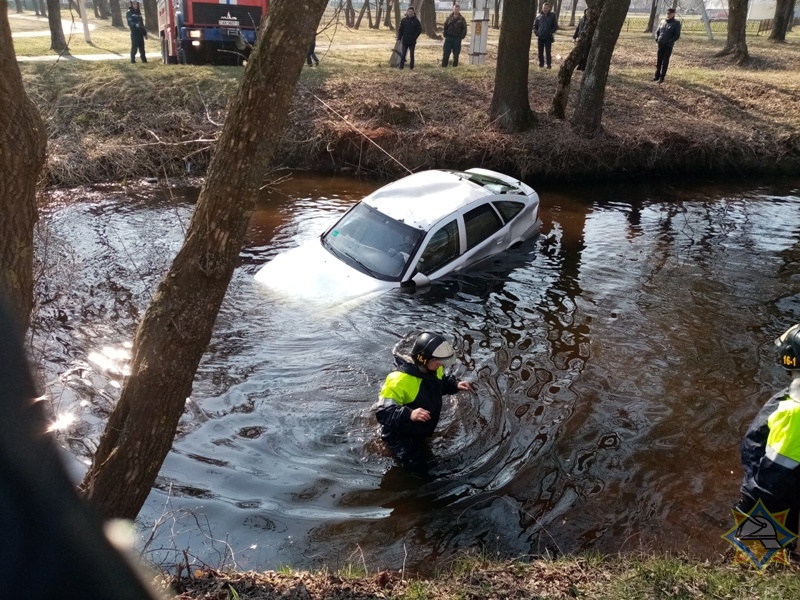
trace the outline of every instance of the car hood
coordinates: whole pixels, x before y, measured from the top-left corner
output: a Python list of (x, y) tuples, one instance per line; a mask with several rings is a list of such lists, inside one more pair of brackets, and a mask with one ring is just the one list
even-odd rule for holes
[(315, 238), (295, 248), (278, 255), (260, 269), (255, 275), (255, 279), (268, 288), (272, 293), (281, 298), (327, 305), (334, 305), (354, 300), (366, 300), (373, 296), (399, 286), (398, 282), (384, 281), (373, 278), (360, 272), (341, 261), (323, 247), (319, 238)]

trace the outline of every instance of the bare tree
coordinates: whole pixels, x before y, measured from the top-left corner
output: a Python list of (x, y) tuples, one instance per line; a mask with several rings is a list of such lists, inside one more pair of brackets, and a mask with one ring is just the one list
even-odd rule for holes
[(124, 27), (127, 25), (123, 23), (121, 8), (120, 7), (120, 0), (109, 0), (110, 11), (111, 15), (111, 23), (113, 27)]
[(434, 39), (441, 39), (436, 30), (436, 21), (435, 0), (422, 0), (418, 3), (417, 14), (423, 31), (427, 37)]
[(356, 20), (354, 28), (359, 29), (363, 18), (366, 11), (368, 18), (369, 28), (373, 28), (372, 16), (370, 6), (372, 0), (364, 0), (362, 7)]
[(590, 49), (592, 39), (598, 23), (600, 12), (598, 8), (599, 2), (594, 2), (587, 10), (586, 20), (576, 44), (559, 69), (558, 74), (557, 88), (553, 99), (551, 111), (553, 115), (560, 119), (564, 119), (571, 85), (571, 78), (575, 69), (585, 58)]
[(772, 28), (769, 39), (775, 42), (785, 42), (786, 34), (793, 19), (796, 0), (777, 0), (777, 2), (772, 24)]
[(61, 19), (61, 12), (59, 0), (47, 0), (48, 21), (51, 34), (51, 49), (60, 53), (68, 53), (69, 49), (64, 34)]
[(604, 0), (599, 6), (599, 18), (593, 38), (585, 72), (583, 76), (576, 106), (571, 122), (576, 130), (586, 135), (592, 135), (600, 129), (604, 102), (604, 96), (612, 55), (630, 4), (630, 0)]
[[(396, 29), (392, 23), (392, 6), (399, 8), (398, 0), (386, 0), (386, 12), (385, 16), (384, 25), (391, 30)], [(398, 15), (400, 10), (397, 10)]]
[(571, 9), (569, 26), (575, 26), (575, 18), (578, 1), (579, 0), (573, 0), (572, 3)]
[(47, 17), (46, 0), (33, 0), (36, 11), (37, 16)]
[(153, 33), (158, 32), (158, 13), (157, 0), (142, 0), (144, 23), (145, 28), (148, 32)]
[(749, 54), (746, 41), (746, 21), (748, 0), (729, 0), (729, 4), (727, 28), (727, 39), (725, 47), (715, 55), (720, 57), (732, 54), (736, 63), (741, 64), (749, 59)]
[(13, 47), (6, 2), (1, 2), (0, 7), (0, 113), (0, 211), (0, 290), (4, 290), (9, 296), (16, 319), (23, 331), (27, 328), (33, 303), (33, 234), (38, 215), (36, 205), (36, 184), (45, 159), (46, 136), (44, 124), (38, 111), (26, 95)]
[(208, 344), (216, 317), (240, 253), (258, 191), (283, 131), (307, 49), (306, 45), (320, 22), (327, 0), (306, 0), (302, 2), (272, 2), (267, 18), (262, 21), (257, 41), (226, 120), (183, 245), (159, 287), (135, 334), (130, 374), (106, 426), (92, 464), (79, 488), (105, 517), (135, 518), (147, 497), (170, 447), (200, 359)]
[(655, 23), (658, 16), (658, 12), (659, 0), (652, 0), (651, 8), (647, 26), (643, 33), (653, 33), (655, 28)]
[(522, 131), (531, 127), (536, 119), (530, 107), (528, 95), (529, 61), (532, 27), (536, 12), (536, 4), (526, 0), (505, 0), (498, 49), (498, 55), (494, 90), (490, 108), (491, 118), (497, 122), (500, 128), (509, 131)]
[(500, 12), (502, 0), (494, 0), (494, 10), (492, 18), (492, 27), (496, 29), (500, 27)]
[[(376, 16), (374, 26), (370, 26), (375, 29), (379, 29), (380, 27), (381, 20), (383, 16), (383, 8), (384, 0), (376, 0)], [(387, 14), (388, 12), (388, 5), (387, 7)]]
[(14, 0), (15, 2), (16, 11), (19, 15), (20, 14), (24, 12), (23, 9), (22, 0)]
[(355, 11), (351, 0), (346, 0), (344, 8), (345, 22), (347, 27), (353, 27), (355, 22)]

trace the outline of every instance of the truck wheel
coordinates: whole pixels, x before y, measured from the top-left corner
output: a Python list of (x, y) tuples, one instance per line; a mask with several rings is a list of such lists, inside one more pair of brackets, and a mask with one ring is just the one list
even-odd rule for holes
[(182, 65), (186, 65), (187, 64), (186, 57), (186, 53), (185, 51), (182, 47), (177, 49), (177, 55), (178, 63)]

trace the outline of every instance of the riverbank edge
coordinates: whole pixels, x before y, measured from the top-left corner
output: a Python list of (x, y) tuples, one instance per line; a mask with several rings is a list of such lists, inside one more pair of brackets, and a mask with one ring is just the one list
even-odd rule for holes
[[(536, 111), (537, 124), (526, 133), (502, 133), (487, 116), (493, 82), (487, 73), (471, 71), (466, 79), (430, 70), (402, 80), (391, 70), (352, 74), (303, 72), (285, 134), (274, 155), (273, 168), (390, 179), (421, 169), (485, 167), (510, 174), (530, 183), (613, 180), (655, 177), (739, 177), (800, 174), (800, 126), (757, 108), (773, 95), (778, 104), (795, 90), (766, 83), (755, 93), (759, 100), (750, 105), (735, 97), (725, 97), (726, 84), (712, 90), (688, 82), (655, 89), (623, 72), (609, 79), (603, 130), (593, 137), (578, 136), (567, 122)], [(197, 68), (178, 72), (163, 66), (133, 71), (120, 64), (93, 72), (87, 66), (70, 64), (54, 72), (37, 65), (22, 67), (29, 94), (42, 113), (49, 133), (48, 156), (42, 178), (44, 187), (59, 188), (144, 178), (204, 177), (242, 70)], [(531, 83), (531, 95), (549, 98), (556, 79), (535, 74)], [(710, 96), (720, 108), (687, 112), (687, 106), (708, 104)]]
[(735, 600), (747, 598), (771, 599), (796, 597), (800, 590), (797, 565), (792, 562), (788, 565), (769, 564), (760, 573), (750, 564), (733, 564), (731, 553), (729, 558), (712, 561), (670, 556), (657, 557), (640, 555), (605, 557), (595, 554), (554, 559), (540, 559), (500, 563), (472, 556), (462, 556), (433, 577), (422, 578), (397, 570), (384, 570), (368, 575), (360, 565), (348, 567), (336, 573), (288, 570), (260, 572), (222, 572), (206, 567), (189, 574), (157, 578), (157, 584), (162, 590), (182, 600), (202, 600), (222, 598), (256, 599), (353, 600), (357, 599), (450, 600), (497, 598), (532, 599), (541, 598), (556, 599), (583, 598), (589, 600), (696, 599)]

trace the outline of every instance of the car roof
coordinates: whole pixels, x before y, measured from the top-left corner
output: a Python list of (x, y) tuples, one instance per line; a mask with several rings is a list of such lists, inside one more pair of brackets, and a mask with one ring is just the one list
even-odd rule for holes
[[(443, 218), (477, 200), (494, 195), (492, 191), (469, 180), (469, 173), (438, 170), (429, 170), (410, 175), (381, 188), (364, 198), (363, 202), (388, 216), (411, 226), (425, 230)], [(523, 195), (520, 200), (525, 201)]]

